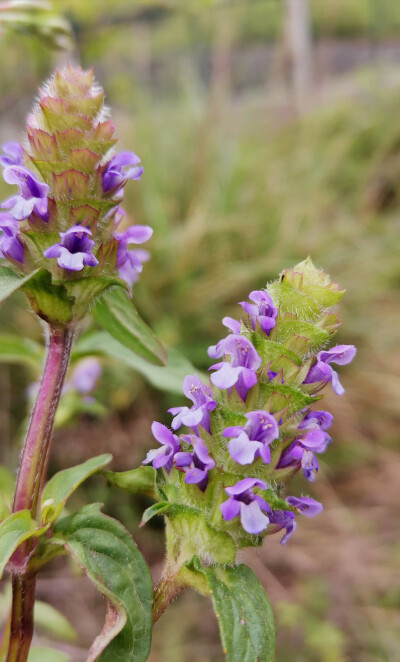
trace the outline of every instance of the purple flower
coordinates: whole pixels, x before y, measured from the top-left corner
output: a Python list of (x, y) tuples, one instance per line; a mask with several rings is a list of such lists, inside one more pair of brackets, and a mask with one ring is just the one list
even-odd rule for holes
[(23, 261), (23, 247), (18, 238), (18, 231), (19, 233), (18, 223), (11, 215), (6, 212), (0, 212), (0, 257), (8, 258), (17, 262), (22, 263)]
[(215, 461), (209, 455), (206, 447), (202, 439), (195, 435), (182, 435), (180, 439), (193, 446), (193, 452), (180, 452), (176, 453), (174, 461), (177, 468), (182, 469), (185, 473), (184, 482), (188, 484), (197, 484), (200, 489), (204, 491), (206, 489), (208, 480), (208, 472), (215, 467)]
[(4, 155), (0, 157), (0, 165), (4, 168), (13, 165), (23, 165), (23, 148), (19, 143), (15, 142), (7, 142), (3, 144), (2, 148)]
[(269, 533), (275, 533), (285, 528), (287, 530), (279, 542), (284, 545), (296, 529), (296, 525), (294, 513), (290, 511), (282, 510), (273, 510), (269, 515), (270, 525), (269, 529)]
[(147, 464), (151, 463), (155, 469), (164, 468), (169, 474), (173, 465), (174, 455), (179, 451), (179, 440), (177, 436), (171, 433), (166, 426), (154, 421), (151, 427), (152, 433), (156, 440), (161, 444), (161, 448), (150, 450), (142, 464)]
[(261, 366), (261, 360), (250, 340), (242, 336), (236, 334), (232, 334), (222, 340), (215, 346), (209, 347), (208, 352), (209, 356), (213, 358), (218, 358), (227, 355), (231, 358), (230, 363), (226, 362), (222, 362), (212, 365), (209, 370), (215, 369), (218, 371), (211, 375), (211, 382), (216, 386), (223, 389), (230, 388), (235, 386), (240, 397), (245, 401), (248, 391), (257, 381), (256, 370)]
[(241, 329), (240, 322), (236, 320), (233, 318), (227, 316), (222, 319), (222, 323), (230, 332), (234, 334), (239, 335)]
[(291, 466), (297, 466), (302, 468), (303, 474), (306, 479), (311, 482), (315, 480), (315, 472), (318, 471), (318, 463), (314, 453), (320, 453), (325, 451), (327, 446), (332, 441), (327, 433), (319, 428), (312, 428), (306, 431), (305, 435), (294, 441), (283, 453), (279, 461), (277, 468), (283, 468)]
[(87, 357), (78, 362), (78, 363), (74, 369), (71, 378), (71, 384), (78, 393), (85, 394), (90, 393), (95, 387), (101, 373), (101, 365), (98, 359), (94, 357)]
[[(293, 512), (284, 510), (273, 510), (269, 515), (270, 522), (269, 533), (274, 533), (284, 528), (287, 529), (281, 540), (281, 544), (285, 544), (293, 533), (296, 527), (295, 517)], [(307, 517), (312, 517), (320, 513), (323, 509), (322, 504), (309, 497), (287, 497), (286, 502), (290, 505), (295, 508), (303, 515)]]
[(142, 263), (148, 259), (149, 255), (147, 251), (139, 250), (132, 250), (128, 247), (132, 244), (141, 244), (147, 241), (153, 235), (153, 230), (148, 226), (138, 226), (129, 227), (124, 233), (116, 233), (114, 236), (118, 243), (116, 266), (117, 267), (120, 278), (124, 280), (131, 286), (138, 280), (138, 276), (142, 269)]
[(315, 500), (311, 498), (307, 497), (297, 497), (291, 496), (286, 498), (286, 502), (298, 510), (303, 516), (308, 517), (313, 517), (320, 513), (323, 509), (322, 504)]
[(279, 430), (277, 422), (272, 415), (262, 410), (258, 410), (245, 414), (247, 421), (243, 427), (239, 425), (226, 428), (223, 432), (223, 437), (229, 437), (236, 436), (228, 443), (228, 450), (231, 457), (238, 463), (243, 465), (252, 463), (256, 457), (261, 457), (267, 465), (270, 461), (270, 451), (269, 444), (279, 437)]
[(119, 193), (126, 180), (131, 179), (139, 180), (144, 168), (139, 166), (140, 160), (138, 156), (131, 152), (123, 151), (115, 155), (107, 165), (102, 177), (102, 182), (103, 190), (105, 193), (117, 188), (116, 193)]
[(330, 413), (324, 410), (310, 410), (304, 417), (297, 427), (300, 429), (311, 429), (317, 427), (324, 431), (328, 429), (331, 425), (333, 417)]
[(95, 242), (88, 237), (92, 234), (90, 230), (82, 226), (77, 225), (69, 228), (66, 232), (60, 232), (61, 242), (54, 244), (43, 252), (44, 257), (49, 258), (56, 258), (59, 266), (70, 271), (80, 271), (86, 266), (94, 267), (98, 264), (98, 260), (92, 255), (91, 251)]
[(341, 365), (346, 365), (352, 361), (357, 351), (353, 345), (338, 345), (327, 351), (322, 351), (317, 354), (317, 361), (310, 369), (304, 381), (305, 384), (310, 384), (319, 383), (319, 388), (322, 388), (326, 383), (331, 382), (333, 391), (340, 396), (344, 393), (344, 389), (339, 380), (337, 372), (327, 364), (334, 363)]
[(225, 492), (229, 495), (229, 499), (222, 503), (220, 506), (222, 517), (226, 520), (232, 519), (240, 515), (240, 518), (243, 529), (248, 533), (253, 534), (257, 534), (267, 527), (270, 521), (265, 512), (270, 513), (270, 508), (266, 502), (260, 496), (253, 493), (253, 488), (256, 487), (266, 490), (267, 486), (263, 481), (253, 478), (245, 478), (233, 486), (225, 488)]
[(189, 409), (187, 406), (170, 408), (168, 411), (174, 415), (171, 426), (174, 430), (178, 429), (181, 425), (185, 425), (189, 427), (195, 428), (199, 425), (203, 427), (207, 432), (210, 432), (209, 412), (215, 409), (217, 403), (213, 400), (210, 388), (201, 382), (197, 376), (185, 376), (183, 383), (183, 392), (185, 396), (193, 402), (193, 406)]
[(9, 209), (12, 216), (17, 220), (25, 220), (33, 212), (43, 220), (47, 220), (49, 186), (44, 183), (39, 181), (31, 171), (22, 166), (10, 166), (5, 168), (3, 175), (4, 180), (9, 184), (14, 184), (18, 186), (20, 190), (19, 195), (12, 196), (2, 202), (1, 207)]
[(275, 319), (277, 315), (277, 310), (274, 306), (271, 298), (265, 290), (260, 290), (256, 291), (252, 291), (249, 295), (249, 299), (254, 303), (243, 302), (239, 302), (245, 312), (249, 315), (252, 328), (255, 329), (258, 322), (262, 330), (268, 335), (276, 323)]

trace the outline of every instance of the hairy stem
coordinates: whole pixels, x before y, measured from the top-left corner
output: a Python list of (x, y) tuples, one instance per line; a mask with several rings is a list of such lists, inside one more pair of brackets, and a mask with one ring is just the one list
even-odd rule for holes
[(157, 621), (169, 605), (185, 587), (185, 585), (179, 581), (176, 574), (171, 572), (167, 567), (154, 592), (152, 611), (153, 624)]
[[(38, 518), (38, 507), (46, 474), (55, 415), (59, 401), (68, 365), (73, 335), (72, 330), (49, 327), (48, 331), (46, 359), (38, 394), (32, 412), (20, 460), (14, 497), (13, 512), (28, 509), (34, 519)], [(10, 635), (7, 662), (26, 662), (28, 655), (33, 632), (33, 615), (35, 595), (35, 576), (26, 567), (35, 543), (29, 540), (19, 546), (9, 563), (12, 571), (12, 601)]]

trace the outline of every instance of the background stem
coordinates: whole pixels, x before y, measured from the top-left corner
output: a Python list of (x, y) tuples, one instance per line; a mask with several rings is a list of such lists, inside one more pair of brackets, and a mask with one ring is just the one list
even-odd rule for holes
[[(38, 506), (47, 468), (55, 416), (68, 366), (73, 335), (73, 330), (48, 326), (47, 331), (47, 355), (38, 394), (32, 412), (20, 460), (14, 497), (13, 512), (29, 509), (33, 518), (38, 519)], [(9, 563), (12, 569), (12, 601), (10, 635), (7, 662), (27, 662), (33, 632), (33, 618), (35, 594), (35, 576), (25, 568), (35, 544), (31, 539), (19, 546)]]

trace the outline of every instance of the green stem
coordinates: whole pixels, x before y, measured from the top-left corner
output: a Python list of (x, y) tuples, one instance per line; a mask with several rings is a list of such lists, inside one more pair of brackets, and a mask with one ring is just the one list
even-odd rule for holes
[[(36, 520), (39, 516), (38, 509), (40, 498), (46, 475), (55, 416), (62, 390), (69, 361), (73, 335), (73, 330), (48, 326), (47, 355), (39, 390), (33, 409), (20, 459), (13, 504), (13, 512), (28, 509)], [(35, 576), (27, 566), (29, 558), (34, 550), (35, 543), (29, 540), (19, 546), (13, 555), (9, 564), (12, 574), (12, 598), (11, 621), (9, 647), (6, 662), (27, 662), (33, 631), (33, 616), (35, 596)]]

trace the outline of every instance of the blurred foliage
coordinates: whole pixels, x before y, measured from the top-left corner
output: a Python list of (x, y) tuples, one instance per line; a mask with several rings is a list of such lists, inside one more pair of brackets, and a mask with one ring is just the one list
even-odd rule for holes
[[(169, 421), (165, 408), (184, 402), (177, 393), (181, 371), (208, 369), (207, 347), (225, 334), (220, 322), (224, 315), (238, 316), (238, 301), (308, 254), (347, 290), (337, 342), (356, 343), (360, 353), (342, 378), (347, 391), (343, 399), (328, 395), (325, 406), (335, 414), (333, 440), (312, 495), (325, 502), (326, 510), (317, 523), (303, 523), (283, 553), (278, 543), (268, 541), (253, 567), (268, 588), (280, 622), (278, 661), (314, 662), (392, 662), (399, 651), (399, 595), (392, 583), (399, 556), (398, 503), (393, 486), (399, 466), (395, 454), (399, 428), (400, 320), (399, 289), (400, 135), (398, 78), (385, 87), (381, 67), (350, 77), (351, 98), (316, 104), (303, 118), (295, 117), (288, 93), (275, 104), (275, 87), (287, 89), (282, 56), (282, 3), (274, 0), (132, 2), (128, 0), (56, 0), (52, 6), (71, 21), (77, 42), (73, 56), (91, 67), (106, 88), (121, 147), (139, 153), (145, 168), (142, 182), (126, 187), (127, 220), (154, 226), (150, 258), (135, 289), (135, 304), (174, 358), (169, 375), (146, 369), (98, 330), (84, 326), (75, 358), (94, 353), (101, 356), (103, 371), (93, 396), (102, 409), (81, 412), (75, 399), (60, 410), (70, 427), (57, 433), (51, 468), (55, 471), (111, 449), (121, 472), (139, 464), (149, 446), (151, 419)], [(6, 63), (0, 82), (1, 139), (17, 139), (38, 85), (66, 56), (50, 52), (38, 38), (4, 31), (0, 41), (0, 55)], [(188, 595), (170, 609), (157, 626), (150, 662), (222, 661), (216, 625), (202, 600)], [(400, 3), (386, 0), (368, 0), (310, 0), (315, 38), (364, 38), (372, 46), (400, 36)], [(5, 440), (1, 457), (14, 469), (21, 424), (27, 412), (26, 386), (35, 379), (39, 354), (36, 346), (24, 343), (27, 364), (0, 365), (0, 432)], [(76, 507), (91, 499), (106, 501), (106, 510), (135, 530), (146, 505), (131, 496), (116, 494), (96, 478), (73, 497)], [(25, 308), (19, 293), (2, 306), (2, 333), (41, 341), (41, 329)], [(140, 532), (139, 544), (157, 572), (161, 524), (155, 521)], [(90, 627), (75, 595), (77, 614), (69, 614), (83, 641), (91, 641)], [(11, 340), (3, 353), (16, 351)], [(299, 479), (298, 491), (307, 489)]]

